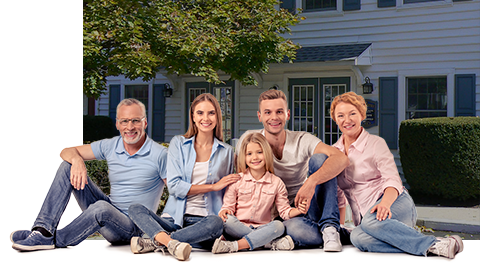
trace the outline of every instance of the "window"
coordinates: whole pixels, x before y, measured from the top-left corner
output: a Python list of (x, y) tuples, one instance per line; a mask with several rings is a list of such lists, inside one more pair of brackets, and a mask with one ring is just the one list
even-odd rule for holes
[(439, 1), (443, 1), (441, 0), (404, 0), (404, 4), (417, 3), (428, 2)]
[(407, 105), (406, 118), (409, 119), (432, 117), (438, 117), (447, 116), (447, 77), (416, 77), (414, 78), (407, 78)]
[(314, 121), (315, 117), (313, 109), (314, 109), (314, 85), (292, 85), (293, 95), (293, 106), (291, 115), (293, 124), (293, 131), (305, 131), (314, 134), (317, 132), (314, 129)]
[(332, 10), (336, 10), (337, 8), (337, 0), (303, 0), (303, 4), (305, 12), (306, 11), (317, 11)]
[(333, 121), (330, 114), (331, 103), (336, 96), (344, 93), (348, 91), (347, 84), (324, 84), (322, 88), (325, 96), (324, 99), (324, 114), (323, 122), (324, 132), (324, 138), (323, 140), (326, 145), (331, 145), (337, 142), (341, 135), (341, 132), (335, 121)]
[(125, 85), (125, 94), (124, 98), (134, 98), (140, 101), (145, 105), (146, 109), (146, 113), (148, 113), (149, 104), (148, 100), (149, 96), (149, 86), (147, 85)]

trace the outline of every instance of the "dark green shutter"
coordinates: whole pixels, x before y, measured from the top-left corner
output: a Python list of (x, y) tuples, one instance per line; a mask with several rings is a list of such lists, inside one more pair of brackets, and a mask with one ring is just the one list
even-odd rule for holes
[(360, 10), (361, 8), (361, 1), (359, 0), (343, 0), (343, 10), (345, 11)]
[(398, 149), (398, 77), (380, 77), (379, 80), (379, 134), (386, 142), (390, 149)]
[(395, 7), (396, 5), (396, 0), (377, 0), (377, 7)]
[(151, 120), (152, 124), (151, 123), (152, 133), (151, 138), (155, 141), (160, 142), (164, 142), (165, 138), (165, 98), (163, 93), (165, 85), (163, 84), (153, 84), (152, 107), (152, 116)]
[(456, 74), (455, 77), (455, 116), (476, 116), (475, 102), (475, 98), (476, 78), (475, 74)]

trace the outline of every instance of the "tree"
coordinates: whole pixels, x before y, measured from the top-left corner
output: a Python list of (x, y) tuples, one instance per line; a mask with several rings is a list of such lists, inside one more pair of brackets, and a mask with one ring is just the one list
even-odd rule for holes
[(278, 9), (279, 0), (165, 0), (161, 1), (133, 0), (85, 0), (84, 4), (83, 41), (84, 93), (89, 97), (97, 98), (105, 89), (107, 76), (123, 75), (130, 79), (141, 78), (145, 81), (151, 80), (160, 69), (166, 70), (168, 74), (190, 74), (204, 77), (208, 82), (221, 83), (217, 72), (221, 71), (240, 81), (245, 85), (257, 84), (251, 73), (268, 72), (270, 63), (282, 61), (286, 57), (291, 60), (295, 58), (295, 52), (299, 46), (281, 36), (290, 32), (289, 27), (299, 22), (300, 18), (283, 9)]

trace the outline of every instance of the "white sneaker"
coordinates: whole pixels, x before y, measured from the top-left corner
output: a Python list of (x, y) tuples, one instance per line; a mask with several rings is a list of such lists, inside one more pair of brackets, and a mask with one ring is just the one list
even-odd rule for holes
[(233, 253), (238, 251), (238, 243), (235, 241), (227, 241), (220, 239), (222, 238), (217, 238), (212, 248), (212, 252), (213, 254), (224, 253)]
[[(431, 246), (427, 251), (436, 255), (446, 257), (451, 259), (455, 258), (455, 255), (463, 250), (463, 241), (462, 243), (460, 238), (460, 240), (454, 236), (449, 236), (451, 237), (443, 238), (437, 237), (437, 239), (436, 243)], [(461, 243), (461, 248), (457, 244), (457, 243)]]
[(292, 238), (288, 235), (286, 235), (286, 236), (272, 240), (272, 241), (264, 246), (265, 248), (273, 250), (293, 250), (294, 248), (294, 243)]
[(331, 226), (327, 226), (322, 232), (323, 236), (323, 239), (324, 243), (323, 248), (325, 252), (338, 252), (342, 251), (342, 245), (340, 240), (340, 236), (338, 232), (335, 227)]
[(148, 239), (140, 237), (132, 237), (131, 240), (130, 247), (131, 245), (131, 250), (134, 254), (138, 254), (143, 253), (152, 252), (159, 248), (160, 246), (150, 239)]
[(167, 248), (169, 253), (177, 259), (182, 261), (188, 259), (192, 248), (190, 244), (178, 241), (179, 240), (171, 240), (168, 244)]

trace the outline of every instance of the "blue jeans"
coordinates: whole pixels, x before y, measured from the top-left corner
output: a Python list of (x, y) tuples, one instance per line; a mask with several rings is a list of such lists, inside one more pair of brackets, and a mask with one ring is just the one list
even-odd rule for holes
[[(414, 203), (408, 192), (405, 189), (402, 194), (398, 196), (396, 200), (391, 206), (392, 218), (381, 221), (376, 220), (376, 211), (372, 214), (368, 212), (363, 218), (359, 226), (354, 229), (351, 234), (351, 241), (353, 245), (362, 251), (386, 253), (409, 253), (415, 255), (426, 255), (428, 249), (436, 240), (434, 236), (426, 236), (414, 229), (417, 215)], [(381, 198), (375, 203), (378, 204), (381, 200)]]
[[(337, 179), (336, 177), (322, 184), (316, 185), (315, 193), (311, 201), (310, 207), (306, 215), (295, 217), (284, 222), (287, 235), (290, 235), (294, 241), (295, 247), (319, 247), (323, 244), (322, 230), (328, 226), (333, 226), (339, 231), (342, 240), (342, 244), (348, 244), (349, 239), (347, 231), (340, 228), (339, 217), (339, 212), (337, 194)], [(328, 157), (326, 154), (313, 154), (309, 161), (309, 175), (310, 175), (317, 171), (323, 164)]]
[(184, 215), (184, 227), (174, 224), (174, 219), (171, 217), (160, 217), (153, 212), (142, 205), (136, 204), (129, 207), (129, 215), (133, 222), (153, 240), (158, 233), (165, 232), (170, 235), (171, 238), (179, 241), (188, 243), (193, 247), (211, 250), (215, 239), (221, 236), (223, 231), (223, 221), (219, 216), (213, 215), (209, 215), (205, 217), (201, 216)]
[(284, 234), (284, 226), (281, 221), (276, 220), (261, 226), (256, 227), (251, 226), (249, 227), (244, 224), (235, 217), (231, 215), (227, 215), (227, 219), (224, 225), (224, 231), (231, 239), (235, 240), (239, 240), (245, 238), (249, 245), (251, 250), (263, 246), (268, 243)]
[[(127, 215), (122, 212), (112, 204), (109, 198), (88, 178), (88, 183), (83, 190), (78, 190), (74, 189), (70, 182), (70, 172), (71, 164), (64, 161), (59, 168), (32, 229), (36, 227), (41, 227), (53, 234), (56, 247), (64, 247), (77, 245), (89, 236), (97, 231), (108, 241), (113, 244), (128, 244), (133, 236), (137, 235), (141, 232), (130, 219)], [(58, 223), (69, 201), (72, 191), (83, 212), (69, 224), (62, 229), (57, 230)]]

